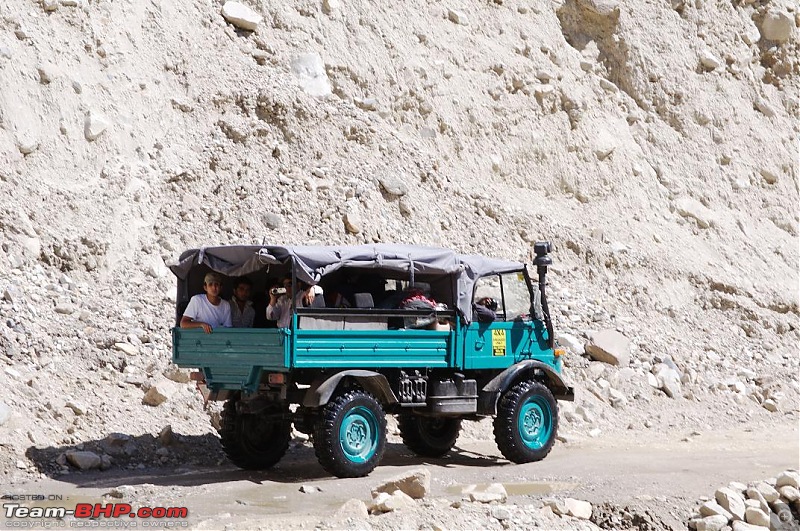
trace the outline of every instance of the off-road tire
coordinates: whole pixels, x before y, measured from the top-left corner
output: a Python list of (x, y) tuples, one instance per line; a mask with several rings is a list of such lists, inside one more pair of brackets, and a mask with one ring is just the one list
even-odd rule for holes
[(498, 412), (494, 422), (494, 431), (496, 443), (503, 456), (515, 463), (527, 463), (541, 460), (549, 453), (555, 441), (558, 423), (558, 415), (557, 404), (550, 390), (544, 384), (530, 380), (525, 380), (515, 385), (502, 396), (498, 405)]
[(349, 390), (334, 398), (323, 407), (314, 428), (313, 442), (317, 459), (324, 469), (335, 476), (343, 478), (362, 477), (368, 475), (382, 459), (386, 441), (386, 418), (380, 403), (370, 394), (361, 390)]
[[(243, 469), (254, 470), (260, 470), (270, 468), (284, 456), (288, 448), (291, 434), (291, 422), (288, 418), (288, 410), (278, 405), (259, 414), (247, 414), (241, 415), (236, 412), (236, 405), (237, 399), (230, 399), (224, 404), (220, 421), (220, 431), (221, 443), (228, 458), (237, 466)], [(278, 414), (283, 418), (275, 418)]]
[(449, 417), (428, 417), (406, 413), (398, 415), (398, 425), (404, 444), (416, 454), (425, 457), (441, 457), (451, 450), (458, 438), (461, 426), (461, 419)]

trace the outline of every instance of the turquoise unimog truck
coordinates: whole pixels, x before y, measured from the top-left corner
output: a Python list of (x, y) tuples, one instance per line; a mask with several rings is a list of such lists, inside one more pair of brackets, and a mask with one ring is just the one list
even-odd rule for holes
[[(324, 469), (338, 477), (367, 476), (381, 462), (386, 442), (386, 414), (396, 415), (404, 444), (419, 456), (441, 457), (453, 448), (463, 421), (494, 415), (494, 437), (503, 456), (518, 464), (544, 459), (554, 443), (558, 425), (558, 400), (573, 400), (573, 390), (562, 377), (562, 350), (555, 347), (545, 290), (547, 269), (551, 263), (549, 241), (534, 244), (536, 278), (523, 263), (456, 253), (447, 249), (397, 244), (346, 246), (224, 246), (187, 250), (171, 269), (178, 279), (176, 325), (173, 331), (173, 362), (180, 367), (199, 369), (191, 374), (208, 400), (224, 400), (219, 432), (223, 448), (233, 463), (244, 469), (265, 469), (277, 463), (287, 451), (292, 427), (311, 436), (317, 457)], [(234, 278), (246, 277), (252, 282), (257, 319), (253, 328), (218, 328), (208, 335), (201, 329), (182, 329), (177, 326), (190, 296), (203, 292), (203, 277), (212, 270), (227, 278), (222, 296), (229, 299)], [(319, 286), (322, 293), (309, 308), (293, 302), (291, 326), (279, 329), (263, 317), (269, 289), (281, 278), (290, 278), (293, 285)], [(477, 312), (477, 302), (490, 307)]]

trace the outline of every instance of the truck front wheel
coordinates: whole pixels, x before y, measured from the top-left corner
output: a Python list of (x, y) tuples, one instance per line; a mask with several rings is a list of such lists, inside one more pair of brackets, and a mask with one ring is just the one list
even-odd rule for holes
[(289, 445), (291, 430), (291, 423), (288, 417), (288, 410), (279, 406), (274, 407), (257, 414), (237, 414), (236, 409), (236, 399), (232, 399), (225, 402), (221, 415), (219, 431), (223, 448), (226, 454), (233, 463), (242, 469), (257, 470), (269, 468), (278, 462), (285, 454)]
[(406, 412), (398, 416), (398, 425), (404, 444), (418, 455), (426, 457), (440, 457), (450, 451), (458, 438), (461, 426), (461, 419), (446, 417), (425, 417)]
[(337, 477), (362, 477), (370, 473), (381, 460), (384, 452), (386, 439), (386, 421), (384, 412), (379, 402), (370, 394), (360, 390), (350, 390), (336, 397), (323, 407), (314, 429), (314, 447), (317, 458), (324, 469)]
[(542, 460), (549, 452), (555, 441), (558, 421), (557, 405), (550, 390), (543, 384), (535, 381), (527, 380), (515, 385), (502, 396), (498, 405), (498, 414), (494, 421), (494, 432), (497, 445), (504, 457), (515, 463), (525, 463)]

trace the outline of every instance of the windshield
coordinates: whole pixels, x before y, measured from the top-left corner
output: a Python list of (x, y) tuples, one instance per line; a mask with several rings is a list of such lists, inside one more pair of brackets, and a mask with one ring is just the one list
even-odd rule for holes
[(494, 275), (480, 278), (476, 284), (474, 301), (478, 301), (484, 298), (490, 298), (497, 302), (496, 314), (498, 319), (505, 320), (512, 320), (520, 316), (529, 314), (531, 306), (529, 292), (523, 274), (521, 272), (501, 275)]

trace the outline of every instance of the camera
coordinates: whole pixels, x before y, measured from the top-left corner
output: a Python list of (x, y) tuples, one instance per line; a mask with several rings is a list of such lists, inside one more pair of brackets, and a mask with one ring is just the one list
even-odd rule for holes
[(270, 290), (271, 295), (277, 295), (275, 296), (286, 294), (287, 291), (286, 288), (280, 287), (275, 287)]

